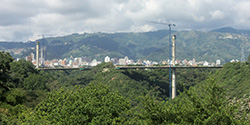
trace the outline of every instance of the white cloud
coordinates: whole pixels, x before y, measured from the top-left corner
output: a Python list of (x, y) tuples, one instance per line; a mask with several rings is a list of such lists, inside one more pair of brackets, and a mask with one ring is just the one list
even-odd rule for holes
[(225, 26), (232, 26), (238, 28), (250, 29), (250, 15), (247, 13), (250, 12), (250, 2), (247, 0), (176, 0), (108, 0), (46, 0), (42, 1), (32, 0), (0, 0), (0, 40), (17, 41), (26, 41), (32, 38), (34, 39), (37, 34), (42, 34), (46, 33), (53, 34), (65, 34), (80, 32), (111, 32), (124, 31), (137, 32), (161, 29), (165, 26), (151, 24), (146, 21), (157, 21), (169, 23), (174, 23), (178, 26), (173, 29), (183, 30), (181, 29), (207, 29), (207, 30)]
[(250, 9), (250, 1), (240, 1), (242, 2), (238, 2), (235, 6), (234, 8), (236, 12), (236, 15), (232, 16), (234, 18), (235, 22), (238, 27), (245, 27), (250, 28), (249, 26), (250, 22), (250, 13), (249, 15)]
[(219, 10), (214, 10), (216, 11), (210, 12), (212, 20), (219, 20), (224, 19), (224, 13), (223, 12)]
[(137, 26), (133, 26), (131, 27), (131, 31), (136, 32), (146, 32), (151, 31), (155, 28), (153, 26), (146, 24), (147, 25)]
[(205, 18), (204, 16), (198, 16), (194, 14), (192, 14), (192, 17), (194, 21), (198, 22), (202, 22), (206, 19)]

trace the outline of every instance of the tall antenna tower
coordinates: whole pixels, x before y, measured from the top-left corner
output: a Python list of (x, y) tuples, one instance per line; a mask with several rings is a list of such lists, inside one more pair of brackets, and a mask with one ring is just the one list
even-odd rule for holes
[(244, 46), (242, 46), (241, 55), (241, 62), (245, 62), (246, 60), (245, 59)]

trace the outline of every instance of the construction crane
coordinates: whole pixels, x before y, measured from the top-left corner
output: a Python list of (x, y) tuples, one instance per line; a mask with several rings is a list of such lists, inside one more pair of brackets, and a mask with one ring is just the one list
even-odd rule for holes
[[(156, 24), (165, 25), (167, 25), (169, 28), (169, 99), (173, 98), (172, 97), (172, 87), (171, 82), (172, 84), (171, 77), (171, 65), (170, 63), (172, 59), (171, 49), (172, 51), (171, 36), (171, 27), (173, 26), (177, 26), (174, 24), (168, 23), (158, 22), (152, 21), (148, 21), (148, 22)], [(176, 62), (171, 62), (174, 63)]]

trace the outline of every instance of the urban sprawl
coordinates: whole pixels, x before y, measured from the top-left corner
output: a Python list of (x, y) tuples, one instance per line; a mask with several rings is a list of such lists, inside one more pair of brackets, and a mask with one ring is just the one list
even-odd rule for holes
[[(143, 60), (139, 59), (135, 61), (126, 56), (127, 57), (121, 58), (112, 58), (108, 56), (107, 56), (102, 60), (91, 59), (87, 57), (77, 57), (73, 58), (71, 55), (71, 57), (62, 59), (44, 60), (43, 58), (39, 58), (39, 65), (45, 67), (52, 67), (50, 68), (56, 67), (75, 68), (85, 67), (86, 66), (90, 66), (92, 67), (97, 65), (103, 62), (111, 62), (115, 65), (143, 65), (147, 66), (164, 65), (173, 64), (173, 62), (168, 60), (158, 62), (149, 60)], [(221, 65), (221, 61), (219, 60), (214, 61), (216, 62), (199, 61), (194, 60), (196, 59), (191, 60), (188, 60), (184, 59), (185, 60), (176, 60), (175, 63), (176, 66), (217, 66)], [(25, 60), (32, 62), (35, 66), (36, 64), (35, 56), (32, 52), (30, 55), (25, 57)], [(239, 60), (231, 60), (231, 62), (236, 62)], [(20, 60), (18, 57), (17, 61)]]

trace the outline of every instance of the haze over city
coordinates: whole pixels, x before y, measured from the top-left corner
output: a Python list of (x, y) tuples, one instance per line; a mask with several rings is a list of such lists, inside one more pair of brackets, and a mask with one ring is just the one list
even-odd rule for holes
[(172, 29), (175, 30), (200, 30), (205, 31), (221, 27), (229, 26), (238, 29), (250, 29), (250, 15), (247, 13), (250, 12), (250, 1), (246, 0), (177, 0), (173, 1), (169, 0), (140, 0), (136, 1), (132, 0), (97, 0), (93, 1), (87, 0), (72, 0), (68, 1), (58, 0), (45, 0), (41, 1), (27, 0), (1, 0), (0, 3), (0, 41), (26, 41), (39, 39), (41, 34), (65, 35), (73, 33), (81, 33), (86, 32), (90, 33), (95, 32), (140, 32), (167, 29), (167, 26), (158, 25), (150, 23), (149, 21), (153, 21), (169, 23), (175, 23), (177, 26)]

